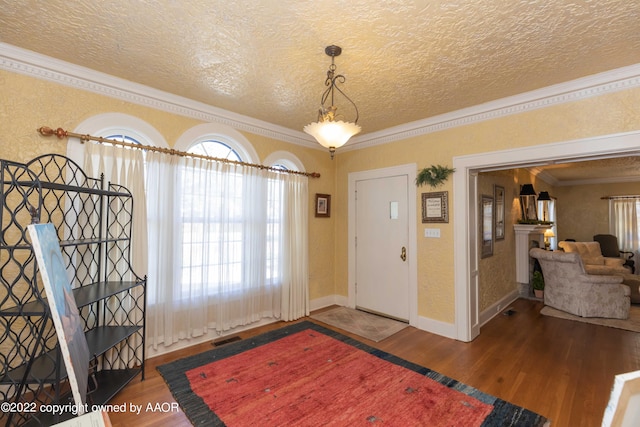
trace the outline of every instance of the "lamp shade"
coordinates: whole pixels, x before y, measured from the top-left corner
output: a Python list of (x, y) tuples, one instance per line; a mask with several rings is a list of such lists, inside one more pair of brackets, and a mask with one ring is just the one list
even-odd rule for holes
[(521, 186), (520, 192), (519, 196), (536, 196), (536, 193), (532, 184), (525, 184)]
[(550, 201), (551, 199), (549, 193), (546, 191), (541, 191), (538, 196), (538, 201)]
[(527, 221), (537, 221), (537, 212), (536, 193), (534, 189), (532, 184), (525, 184), (521, 186), (519, 196), (522, 215), (522, 220)]
[(307, 133), (313, 136), (320, 144), (326, 148), (338, 148), (342, 146), (354, 135), (361, 131), (361, 127), (354, 123), (339, 121), (322, 121), (308, 124), (302, 129)]

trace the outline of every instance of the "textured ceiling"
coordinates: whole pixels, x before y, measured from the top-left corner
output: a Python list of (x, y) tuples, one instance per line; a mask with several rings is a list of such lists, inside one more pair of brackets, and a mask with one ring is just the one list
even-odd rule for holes
[[(338, 71), (346, 76), (345, 92), (357, 103), (363, 134), (640, 62), (640, 2), (636, 0), (427, 0), (401, 1), (329, 0), (317, 1), (287, 0), (101, 0), (0, 0), (0, 41), (264, 121), (297, 130), (315, 118), (330, 58), (324, 54), (325, 45), (338, 44), (344, 51), (336, 60)], [(349, 120), (351, 113), (339, 98), (336, 104)]]
[[(534, 174), (542, 173), (538, 176), (554, 185), (570, 185), (578, 183), (619, 182), (633, 182), (640, 181), (640, 156), (625, 156), (613, 158), (541, 166), (531, 169)], [(640, 194), (640, 186), (638, 192)]]

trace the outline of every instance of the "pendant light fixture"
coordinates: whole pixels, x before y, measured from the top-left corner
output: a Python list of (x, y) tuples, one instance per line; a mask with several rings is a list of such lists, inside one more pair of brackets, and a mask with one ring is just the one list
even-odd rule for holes
[[(331, 57), (331, 64), (329, 68), (325, 82), (327, 89), (323, 92), (317, 121), (306, 125), (303, 130), (314, 137), (322, 146), (329, 149), (332, 160), (333, 159), (336, 149), (342, 146), (354, 135), (360, 132), (361, 128), (357, 123), (359, 116), (357, 107), (353, 101), (338, 87), (338, 83), (343, 84), (346, 80), (344, 76), (336, 73), (335, 57), (341, 55), (341, 47), (332, 45), (325, 48), (325, 53)], [(337, 113), (337, 108), (335, 105), (335, 99), (336, 91), (352, 104), (355, 111), (355, 120), (352, 122), (341, 120), (342, 115)]]

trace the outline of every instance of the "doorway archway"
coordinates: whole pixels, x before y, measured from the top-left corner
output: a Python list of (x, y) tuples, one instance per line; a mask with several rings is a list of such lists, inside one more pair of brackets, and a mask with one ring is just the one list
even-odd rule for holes
[(640, 151), (640, 130), (627, 133), (608, 135), (536, 146), (454, 157), (453, 166), (457, 172), (453, 176), (453, 221), (456, 226), (454, 230), (454, 251), (457, 255), (454, 259), (455, 317), (456, 339), (467, 342), (472, 340), (480, 334), (480, 328), (478, 308), (477, 251), (476, 219), (477, 195), (476, 187), (477, 173), (484, 170), (526, 167), (544, 164), (574, 161), (591, 160), (629, 155), (637, 155)]

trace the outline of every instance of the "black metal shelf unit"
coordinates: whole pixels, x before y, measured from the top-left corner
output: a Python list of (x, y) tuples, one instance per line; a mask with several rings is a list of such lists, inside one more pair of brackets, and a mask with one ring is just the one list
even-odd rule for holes
[(130, 263), (133, 216), (133, 197), (126, 188), (110, 183), (105, 185), (104, 178), (91, 178), (73, 161), (63, 156), (52, 154), (39, 157), (25, 164), (0, 159), (0, 369), (0, 400), (11, 410), (0, 412), (0, 425), (48, 425), (69, 418), (72, 414), (66, 413), (59, 417), (37, 412), (43, 405), (71, 403), (70, 390), (65, 369), (26, 228), (31, 222), (52, 222), (56, 228), (68, 275), (84, 325), (85, 334), (92, 357), (92, 371), (89, 383), (94, 387), (87, 397), (88, 404), (105, 404), (129, 382), (139, 375), (144, 380), (146, 289), (146, 279), (135, 275)]

